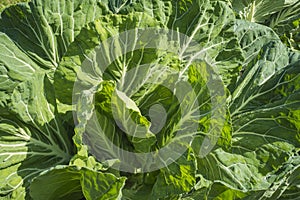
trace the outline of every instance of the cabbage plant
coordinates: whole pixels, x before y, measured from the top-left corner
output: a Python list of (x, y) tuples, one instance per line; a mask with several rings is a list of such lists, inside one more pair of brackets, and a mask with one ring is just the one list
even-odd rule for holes
[(296, 45), (300, 17), (298, 1), (278, 1), (275, 8), (272, 1), (162, 0), (145, 1), (140, 0), (32, 0), (25, 3), (10, 6), (1, 13), (0, 26), (0, 199), (66, 199), (79, 200), (122, 199), (126, 200), (143, 199), (180, 199), (184, 200), (215, 199), (295, 199), (300, 195), (300, 55)]

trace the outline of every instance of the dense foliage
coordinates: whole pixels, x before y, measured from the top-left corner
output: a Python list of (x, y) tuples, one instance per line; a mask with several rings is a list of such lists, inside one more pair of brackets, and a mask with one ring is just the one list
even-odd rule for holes
[(1, 11), (6, 7), (9, 5), (18, 3), (19, 2), (24, 2), (27, 0), (2, 0), (0, 3), (0, 11)]
[(300, 195), (300, 2), (296, 0), (173, 0), (33, 0), (8, 7), (1, 13), (0, 24), (0, 199), (85, 199), (89, 200), (104, 199), (182, 199), (187, 200), (216, 199), (297, 199)]

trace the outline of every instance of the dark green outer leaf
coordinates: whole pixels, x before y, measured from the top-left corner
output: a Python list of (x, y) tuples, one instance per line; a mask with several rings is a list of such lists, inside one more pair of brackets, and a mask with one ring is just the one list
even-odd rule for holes
[(22, 199), (21, 196), (25, 196), (25, 192), (28, 188), (30, 180), (46, 169), (59, 164), (67, 164), (71, 156), (73, 150), (70, 141), (70, 136), (72, 132), (68, 133), (66, 129), (68, 127), (63, 127), (63, 122), (57, 114), (53, 88), (45, 74), (38, 73), (31, 77), (31, 81), (26, 81), (18, 85), (13, 92), (11, 99), (10, 109), (11, 115), (0, 114), (0, 165), (1, 177), (0, 194), (5, 195), (11, 192), (18, 198)]
[[(118, 178), (111, 174), (94, 171), (86, 168), (80, 168), (80, 169), (75, 166), (58, 166), (58, 167), (50, 169), (34, 179), (30, 187), (30, 194), (33, 199), (56, 200), (78, 200), (84, 198), (88, 200), (97, 200), (116, 199), (120, 199), (121, 194), (121, 190), (124, 186), (125, 178)], [(45, 185), (45, 190), (41, 189), (41, 185)]]
[(102, 3), (95, 1), (90, 1), (86, 0), (82, 1), (76, 0), (57, 1), (37, 0), (33, 0), (32, 2), (15, 5), (4, 10), (1, 15), (0, 24), (0, 31), (8, 35), (16, 44), (16, 45), (41, 67), (47, 69), (53, 69), (57, 67), (61, 58), (67, 50), (70, 43), (74, 41), (74, 39), (84, 25), (98, 18), (103, 14), (110, 12)]

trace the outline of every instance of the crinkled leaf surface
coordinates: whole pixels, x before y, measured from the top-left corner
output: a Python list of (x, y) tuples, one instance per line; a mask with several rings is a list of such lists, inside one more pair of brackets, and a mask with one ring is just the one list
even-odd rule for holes
[[(299, 194), (299, 145), (300, 103), (299, 54), (296, 50), (299, 32), (299, 1), (231, 1), (235, 12), (228, 5), (230, 1), (201, 0), (151, 1), (136, 0), (112, 1), (67, 0), (63, 1), (33, 0), (30, 2), (10, 7), (1, 14), (0, 25), (0, 198), (11, 199), (79, 199), (83, 197), (87, 199), (266, 199), (296, 199)], [(75, 111), (75, 124), (63, 112)], [(52, 190), (40, 190), (41, 185), (50, 185)], [(238, 21), (235, 16), (237, 10), (241, 16)], [(280, 40), (288, 44), (289, 50)]]
[[(256, 81), (260, 79), (260, 70), (257, 70), (252, 76), (252, 80), (243, 87), (239, 88), (239, 96), (231, 103), (231, 121), (233, 127), (232, 138), (232, 146), (229, 152), (223, 149), (217, 149), (211, 153), (204, 159), (198, 159), (199, 171), (207, 180), (221, 182), (227, 187), (245, 192), (249, 191), (268, 190), (273, 187), (274, 181), (270, 177), (283, 167), (286, 161), (293, 156), (295, 151), (299, 148), (299, 73), (299, 62), (278, 71), (261, 85)], [(281, 193), (279, 187), (275, 189), (274, 196), (280, 197)], [(260, 197), (263, 199), (268, 197), (267, 191), (266, 196)]]
[(281, 38), (285, 44), (289, 47), (294, 50), (298, 50), (300, 49), (298, 44), (299, 40), (299, 25), (300, 13), (299, 15), (300, 7), (300, 2), (296, 0), (280, 0), (276, 1), (268, 0), (231, 0), (232, 6), (236, 13), (243, 19), (253, 22), (259, 23), (268, 26), (274, 30)]
[[(172, 10), (171, 17), (161, 21), (155, 21), (146, 11), (144, 15), (138, 13), (134, 14), (130, 13), (129, 16), (121, 15), (108, 15), (89, 25), (86, 29), (82, 29), (81, 33), (76, 40), (70, 47), (60, 66), (56, 74), (57, 87), (65, 86), (69, 91), (58, 95), (59, 100), (70, 104), (72, 91), (68, 88), (73, 88), (73, 84), (75, 80), (78, 69), (87, 57), (81, 54), (87, 54), (91, 51), (103, 41), (124, 31), (137, 28), (156, 27), (178, 31), (192, 39), (189, 41), (178, 41), (185, 44), (179, 53), (180, 56), (187, 54), (189, 50), (196, 54), (190, 59), (200, 59), (205, 60), (208, 64), (217, 66), (216, 68), (223, 78), (224, 83), (229, 85), (235, 81), (239, 73), (239, 61), (243, 60), (240, 48), (234, 33), (234, 13), (223, 2), (210, 2), (206, 0), (186, 2), (176, 1), (166, 7), (172, 6)], [(107, 57), (112, 58), (108, 53), (116, 53), (117, 56), (122, 50), (111, 52), (105, 49), (105, 55), (101, 55), (103, 60)], [(90, 74), (99, 77), (102, 72), (86, 67)], [(123, 59), (123, 63), (114, 63), (121, 66), (116, 66), (114, 73), (118, 73), (118, 69), (131, 61)], [(150, 61), (153, 57), (149, 55), (148, 61), (144, 59), (138, 62), (139, 66)], [(129, 43), (134, 39), (130, 38), (125, 44), (130, 45), (127, 49), (134, 48), (133, 44)], [(93, 77), (80, 77), (85, 79), (84, 81), (89, 82), (93, 81)], [(101, 65), (109, 65), (111, 60), (105, 60)], [(199, 46), (194, 50), (188, 46), (195, 46), (195, 41)], [(89, 42), (83, 42), (85, 37), (90, 37)], [(177, 40), (181, 40), (174, 35), (172, 39)], [(115, 79), (121, 74), (113, 74)], [(205, 12), (197, 12), (202, 9)], [(165, 9), (167, 13), (171, 11)], [(154, 51), (154, 55), (159, 53)], [(120, 47), (125, 49), (124, 45)], [(189, 52), (190, 56), (193, 53)], [(148, 4), (146, 3), (146, 10)]]
[(280, 0), (273, 2), (275, 1), (269, 0), (231, 0), (232, 4), (232, 6), (240, 16), (242, 18), (252, 22), (263, 23), (273, 14), (280, 11), (284, 10), (287, 7), (292, 7), (296, 2), (297, 4), (297, 0)]
[(100, 16), (109, 12), (108, 7), (101, 3), (96, 1), (90, 1), (86, 0), (82, 1), (77, 0), (73, 1), (70, 0), (64, 1), (35, 0), (28, 3), (19, 4), (8, 8), (1, 13), (0, 30), (11, 38), (16, 45), (42, 68), (48, 69), (52, 69), (58, 66), (59, 61), (66, 51), (70, 43), (74, 41), (74, 39), (84, 25), (96, 19)]
[[(30, 181), (42, 171), (58, 164), (67, 164), (72, 154), (72, 145), (68, 131), (63, 125), (63, 121), (57, 115), (55, 100), (53, 93), (53, 88), (50, 82), (44, 73), (33, 75), (30, 80), (21, 83), (14, 89), (10, 106), (11, 115), (0, 114), (0, 144), (1, 148), (0, 153), (0, 158), (1, 184), (0, 191), (2, 196), (13, 192), (13, 198), (21, 199), (26, 194)], [(14, 194), (15, 190), (19, 194)], [(21, 192), (19, 188), (23, 187)]]

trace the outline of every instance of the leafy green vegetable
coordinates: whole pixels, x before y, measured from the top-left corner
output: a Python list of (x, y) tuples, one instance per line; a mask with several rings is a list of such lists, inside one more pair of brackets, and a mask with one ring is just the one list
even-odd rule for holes
[[(88, 200), (101, 199), (116, 199), (121, 195), (120, 191), (124, 184), (125, 178), (118, 179), (114, 175), (106, 173), (98, 172), (93, 171), (85, 168), (78, 169), (74, 167), (57, 167), (44, 172), (39, 176), (32, 181), (30, 188), (30, 192), (32, 199), (80, 199), (84, 197)], [(47, 185), (50, 183), (54, 183), (49, 186), (48, 190), (41, 190), (40, 185)]]
[[(68, 126), (64, 127), (64, 123), (57, 114), (55, 107), (55, 97), (53, 91), (53, 87), (49, 80), (43, 73), (35, 73), (31, 79), (18, 84), (12, 93), (10, 105), (9, 109), (11, 113), (7, 115), (2, 113), (0, 117), (1, 142), (0, 144), (1, 148), (0, 153), (1, 167), (1, 194), (8, 194), (13, 191), (16, 198), (20, 198), (25, 195), (25, 191), (28, 186), (30, 180), (45, 169), (60, 164), (68, 164), (73, 150), (72, 143), (69, 139), (71, 134), (68, 134)], [(14, 190), (19, 188), (19, 190)]]
[(253, 22), (259, 23), (268, 26), (274, 30), (278, 34), (285, 44), (295, 50), (300, 50), (298, 43), (299, 43), (299, 34), (300, 6), (300, 2), (296, 0), (291, 0), (287, 1), (283, 0), (274, 1), (268, 0), (231, 0), (232, 6), (236, 13), (241, 18)]
[(295, 199), (299, 197), (300, 177), (300, 85), (299, 17), (299, 1), (247, 1), (185, 0), (123, 1), (107, 0), (103, 1), (77, 0), (34, 0), (6, 8), (1, 14), (0, 23), (0, 199), (85, 199), (89, 200), (100, 199), (186, 199)]

